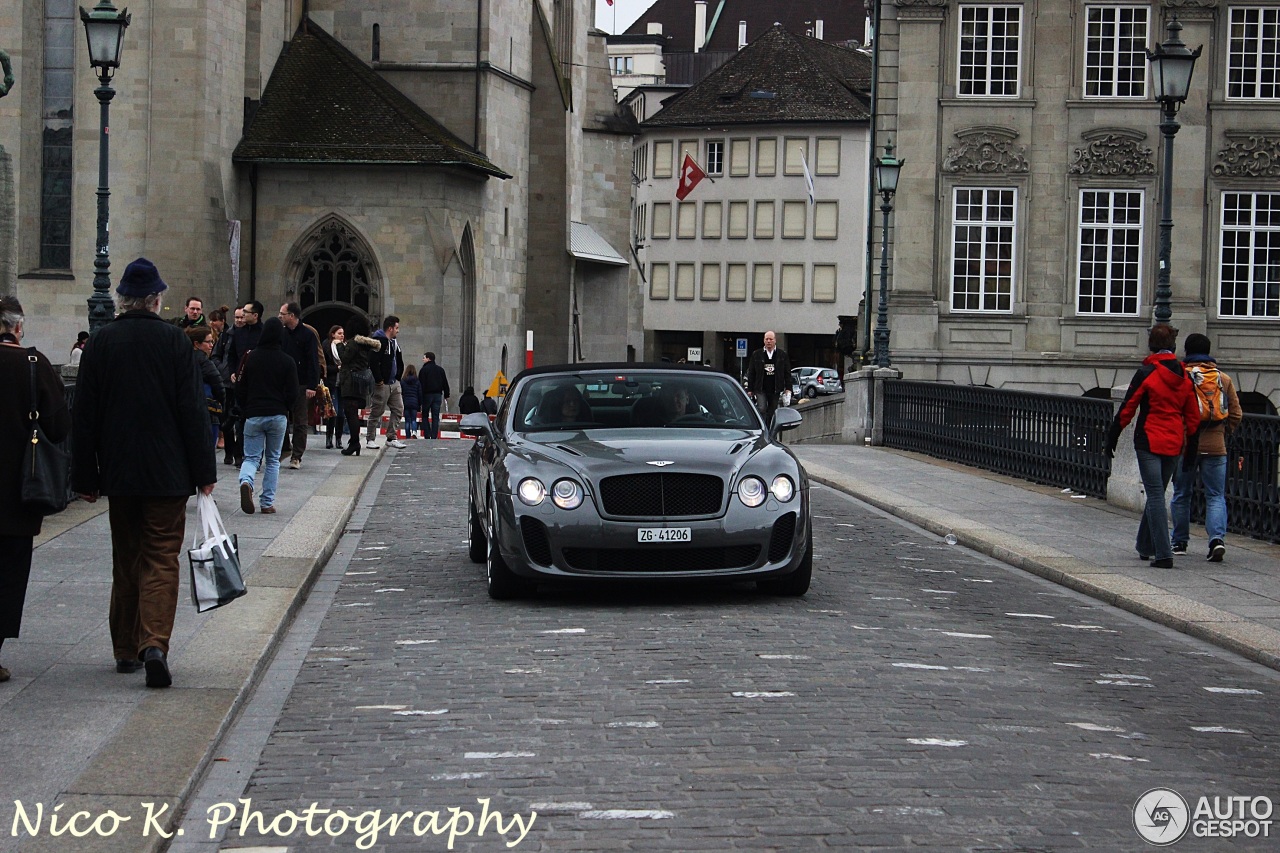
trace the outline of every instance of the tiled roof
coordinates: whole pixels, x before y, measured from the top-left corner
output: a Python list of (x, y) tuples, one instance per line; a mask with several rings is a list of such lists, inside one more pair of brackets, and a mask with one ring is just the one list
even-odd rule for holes
[(424, 165), (456, 167), (502, 178), (511, 177), (453, 134), (312, 21), (304, 20), (272, 72), (259, 106), (233, 154), (233, 161), (251, 163)]
[(643, 123), (645, 127), (723, 125), (792, 122), (844, 122), (869, 120), (871, 58), (857, 51), (804, 36), (792, 35), (780, 25), (774, 26), (707, 77), (667, 103), (663, 109)]
[[(774, 24), (779, 23), (793, 33), (806, 33), (817, 19), (823, 20), (824, 39), (834, 42), (863, 41), (866, 12), (865, 0), (707, 0), (707, 28), (714, 26), (705, 50), (737, 50), (739, 21), (747, 22), (747, 40), (753, 41)], [(629, 35), (645, 34), (649, 23), (662, 23), (664, 36), (671, 36), (664, 52), (687, 52), (693, 50), (694, 0), (656, 0), (625, 32)]]

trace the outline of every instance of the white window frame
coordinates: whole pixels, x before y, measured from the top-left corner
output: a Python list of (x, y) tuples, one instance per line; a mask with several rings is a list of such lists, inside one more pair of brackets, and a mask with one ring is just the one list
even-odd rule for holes
[[(1221, 202), (1218, 307), (1219, 317), (1226, 319), (1280, 319), (1280, 193), (1223, 191)], [(1244, 263), (1228, 265), (1228, 251), (1237, 251), (1244, 257)], [(1244, 289), (1244, 294), (1227, 297), (1226, 290), (1231, 285)], [(1241, 221), (1240, 213), (1244, 211), (1238, 202), (1248, 198), (1247, 221)], [(1257, 259), (1264, 251), (1270, 260), (1260, 272)], [(1259, 215), (1259, 200), (1264, 198), (1269, 202), (1264, 216)], [(1243, 278), (1234, 274), (1228, 279), (1229, 270), (1245, 269)], [(1228, 204), (1235, 200), (1235, 216), (1228, 216)]]
[[(1227, 100), (1274, 100), (1280, 98), (1280, 6), (1237, 6), (1229, 8), (1227, 30), (1225, 92)], [(1262, 39), (1257, 34), (1251, 39), (1256, 43), (1247, 53), (1240, 43), (1246, 27), (1272, 27), (1271, 38)], [(1250, 82), (1232, 78), (1246, 73), (1253, 77)], [(1270, 79), (1263, 83), (1264, 75)]]
[[(1151, 9), (1146, 6), (1087, 5), (1085, 19), (1083, 98), (1089, 99), (1111, 99), (1146, 100), (1150, 65), (1145, 52), (1150, 39)], [(1131, 28), (1131, 35), (1123, 37), (1120, 30), (1127, 26)], [(1125, 74), (1133, 75), (1129, 81), (1120, 81)], [(1127, 86), (1132, 87), (1129, 92), (1120, 91)]]
[[(1076, 312), (1082, 316), (1137, 316), (1142, 309), (1145, 191), (1138, 189), (1081, 188), (1078, 199), (1076, 283)], [(1097, 310), (1091, 305), (1102, 299), (1102, 310)]]
[[(1018, 189), (1009, 187), (962, 186), (953, 188), (951, 210), (952, 227), (951, 236), (949, 299), (950, 311), (960, 313), (1011, 314), (1016, 294), (1016, 256), (1018, 233)], [(965, 241), (965, 245), (979, 246), (978, 257), (972, 260), (978, 264), (978, 287), (976, 293), (956, 292), (961, 230), (980, 229), (980, 242)], [(962, 194), (983, 193), (982, 219), (960, 219), (958, 211)], [(997, 196), (999, 206), (1010, 208), (1011, 216), (1009, 220), (988, 218), (993, 196)], [(990, 262), (1008, 263), (1008, 273), (1002, 274), (998, 267), (995, 275), (989, 275), (985, 270)], [(993, 257), (1001, 247), (1007, 247), (1007, 258)], [(977, 297), (977, 305), (971, 308), (969, 304), (971, 295)], [(1000, 239), (990, 242), (993, 230)], [(1000, 285), (1007, 281), (1007, 293)], [(1008, 230), (1007, 240), (1001, 232)], [(958, 304), (958, 299), (963, 299), (966, 304)]]
[[(1022, 73), (1022, 52), (1024, 37), (1023, 9), (1020, 5), (997, 4), (966, 4), (959, 7), (959, 14), (956, 77), (956, 94), (962, 98), (1018, 98), (1021, 91)], [(1006, 23), (1016, 16), (1017, 32), (1014, 65), (993, 66), (993, 56), (1007, 51), (997, 51), (991, 43), (993, 37), (989, 31), (995, 24)], [(1014, 78), (1011, 87), (1007, 81), (994, 79), (993, 71), (995, 67), (1014, 69)], [(966, 38), (974, 39), (983, 38), (983, 46), (965, 47)], [(987, 30), (985, 36), (966, 36), (967, 28)], [(1002, 15), (1009, 16), (1004, 22), (995, 20)], [(972, 59), (966, 65), (966, 57), (972, 53)], [(991, 91), (998, 86), (1003, 90), (998, 92)], [(967, 82), (972, 88), (965, 92)]]
[(723, 139), (706, 140), (705, 172), (710, 176), (719, 177), (724, 174), (725, 143)]

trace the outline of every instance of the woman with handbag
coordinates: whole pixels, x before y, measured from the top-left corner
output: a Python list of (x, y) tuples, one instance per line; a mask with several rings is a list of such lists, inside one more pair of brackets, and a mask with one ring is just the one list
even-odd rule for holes
[[(63, 382), (47, 358), (32, 348), (21, 347), (24, 319), (22, 306), (14, 296), (4, 296), (0, 301), (0, 388), (6, 389), (0, 396), (0, 459), (21, 460), (29, 446), (35, 426), (31, 418), (35, 414), (39, 427), (49, 442), (62, 442), (70, 432), (70, 418), (65, 400)], [(44, 512), (24, 505), (22, 498), (23, 476), (27, 469), (23, 464), (0, 465), (0, 648), (6, 639), (18, 637), (32, 562), (34, 537), (40, 533)], [(0, 665), (0, 682), (10, 680), (10, 671)]]
[(338, 348), (341, 367), (338, 377), (339, 390), (347, 428), (351, 436), (348, 446), (341, 451), (343, 455), (360, 455), (359, 427), (363, 424), (359, 411), (368, 407), (374, 382), (370, 367), (372, 354), (381, 350), (381, 341), (368, 336), (369, 328), (366, 319), (358, 316), (351, 319), (345, 327), (346, 342)]

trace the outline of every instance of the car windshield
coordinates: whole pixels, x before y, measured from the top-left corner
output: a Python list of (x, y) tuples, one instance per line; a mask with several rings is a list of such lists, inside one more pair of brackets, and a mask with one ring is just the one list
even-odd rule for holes
[(522, 383), (513, 418), (513, 427), (520, 432), (547, 430), (581, 429), (714, 427), (744, 429), (761, 429), (761, 423), (749, 400), (727, 375), (709, 372), (684, 371), (677, 373), (644, 372), (595, 374), (558, 374), (532, 377)]

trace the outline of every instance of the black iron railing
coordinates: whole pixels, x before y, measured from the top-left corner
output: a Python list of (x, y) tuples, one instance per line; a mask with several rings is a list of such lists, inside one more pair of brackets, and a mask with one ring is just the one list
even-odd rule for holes
[[(1280, 542), (1280, 417), (1246, 414), (1241, 424), (1227, 439), (1227, 472), (1224, 496), (1227, 504), (1228, 531), (1272, 542)], [(1192, 502), (1192, 518), (1198, 522), (1204, 522), (1205, 510), (1203, 486), (1197, 477)]]
[(884, 385), (884, 445), (914, 451), (1036, 482), (1075, 490), (1081, 493), (1105, 499), (1110, 462), (1105, 451), (1107, 430), (1113, 415), (1113, 404), (1106, 400), (892, 379)]

